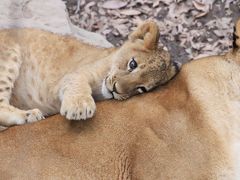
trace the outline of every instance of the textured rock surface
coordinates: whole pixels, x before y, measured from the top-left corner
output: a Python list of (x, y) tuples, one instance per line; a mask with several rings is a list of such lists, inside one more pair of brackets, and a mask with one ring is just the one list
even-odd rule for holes
[(108, 47), (112, 46), (104, 37), (96, 33), (92, 33), (79, 28), (70, 23), (64, 2), (60, 0), (40, 0), (42, 1), (36, 0), (0, 0), (0, 28), (28, 27), (29, 28), (38, 28), (50, 31), (56, 33), (65, 34), (69, 34), (74, 36), (82, 40), (91, 44), (95, 44), (99, 46)]

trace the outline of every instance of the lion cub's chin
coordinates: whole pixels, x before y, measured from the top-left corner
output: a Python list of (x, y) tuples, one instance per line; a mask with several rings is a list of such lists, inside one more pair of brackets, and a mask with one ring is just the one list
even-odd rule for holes
[(102, 83), (102, 85), (101, 92), (105, 100), (106, 99), (112, 99), (113, 98), (113, 94), (107, 89), (105, 79), (104, 79)]

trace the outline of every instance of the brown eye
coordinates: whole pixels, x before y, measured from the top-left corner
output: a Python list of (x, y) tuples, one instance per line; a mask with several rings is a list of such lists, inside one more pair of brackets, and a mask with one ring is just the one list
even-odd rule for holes
[(134, 58), (135, 57), (131, 58), (129, 65), (130, 70), (135, 70), (133, 69), (137, 68), (138, 65)]

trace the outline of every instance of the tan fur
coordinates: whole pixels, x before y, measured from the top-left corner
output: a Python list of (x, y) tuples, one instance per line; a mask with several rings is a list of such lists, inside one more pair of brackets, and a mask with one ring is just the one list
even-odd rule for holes
[(164, 88), (142, 96), (135, 97), (123, 102), (110, 101), (98, 103), (98, 115), (90, 121), (74, 123), (66, 121), (60, 116), (55, 116), (35, 124), (12, 128), (0, 134), (0, 176), (3, 180), (16, 178), (23, 179), (121, 179), (152, 179), (197, 180), (201, 179), (214, 180), (238, 180), (240, 171), (237, 167), (240, 149), (235, 149), (234, 142), (240, 142), (240, 110), (240, 73), (239, 59), (229, 59), (225, 56), (217, 56), (197, 60), (185, 65), (177, 77)]
[[(45, 116), (53, 115), (59, 112), (67, 118), (77, 120), (90, 118), (95, 114), (96, 106), (93, 98), (98, 100), (113, 98), (121, 100), (140, 93), (139, 87), (144, 87), (147, 91), (170, 80), (177, 73), (177, 68), (170, 59), (169, 54), (163, 50), (157, 47), (159, 36), (159, 31), (155, 22), (147, 21), (136, 29), (133, 33), (138, 35), (129, 39), (122, 47), (118, 48), (104, 49), (85, 44), (76, 40), (71, 37), (62, 36), (41, 30), (31, 29), (13, 29), (0, 31), (0, 125), (9, 126), (17, 124), (23, 124), (27, 122), (33, 122), (41, 119)], [(130, 72), (128, 68), (130, 60), (134, 57), (138, 64), (137, 68)]]
[(223, 56), (213, 56), (193, 61), (183, 66), (178, 76), (165, 87), (143, 96), (138, 96), (124, 102), (110, 101), (98, 103), (98, 115), (90, 121), (84, 122), (67, 122), (60, 116), (55, 116), (35, 124), (12, 128), (0, 134), (0, 179), (106, 179), (132, 179), (209, 180), (240, 180), (240, 174), (240, 76), (240, 52), (238, 47), (235, 52), (230, 52)]

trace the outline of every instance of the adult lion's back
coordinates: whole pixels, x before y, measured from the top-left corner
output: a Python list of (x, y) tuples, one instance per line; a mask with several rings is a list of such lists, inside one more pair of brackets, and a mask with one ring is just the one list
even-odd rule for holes
[[(205, 179), (240, 179), (240, 164), (240, 132), (240, 72), (240, 54), (238, 41), (239, 31), (236, 31), (235, 49), (223, 56), (214, 56), (200, 59), (184, 65), (178, 76), (165, 87), (143, 96), (138, 96), (124, 102), (108, 101), (98, 103), (99, 112), (91, 121), (77, 122), (73, 123), (65, 120), (59, 116), (54, 116), (44, 121), (19, 127), (14, 127), (0, 133), (0, 179), (11, 179), (15, 178), (26, 179), (45, 179), (56, 178), (69, 179), (73, 178), (84, 179)], [(240, 29), (239, 24), (236, 30)]]
[(240, 124), (239, 120), (238, 101), (240, 97), (239, 85), (240, 83), (239, 66), (232, 58), (231, 62), (223, 56), (216, 56), (195, 61), (185, 65), (179, 75), (165, 87), (143, 96), (135, 97), (125, 102), (108, 101), (99, 103), (99, 110), (95, 118), (89, 121), (73, 123), (65, 120), (59, 116), (54, 116), (44, 121), (37, 123), (20, 127), (14, 127), (0, 134), (0, 156), (1, 176), (5, 178), (19, 177), (24, 178), (30, 177), (35, 178), (60, 178), (101, 179), (193, 179), (232, 179), (237, 171), (233, 157), (238, 157), (234, 152), (234, 147), (232, 143), (240, 132), (236, 125)]

